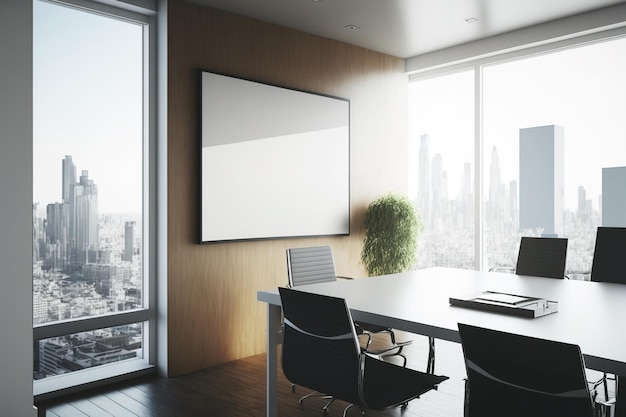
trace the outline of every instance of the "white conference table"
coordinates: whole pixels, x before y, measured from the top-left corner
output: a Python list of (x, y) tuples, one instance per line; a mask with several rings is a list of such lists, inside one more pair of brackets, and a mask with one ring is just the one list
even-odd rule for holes
[[(338, 297), (346, 299), (354, 319), (449, 341), (460, 342), (457, 323), (463, 323), (535, 337), (580, 345), (588, 368), (626, 376), (626, 285), (524, 276), (502, 273), (436, 267), (397, 274), (300, 286), (297, 290)], [(449, 297), (477, 294), (486, 290), (543, 298), (558, 302), (558, 312), (534, 319), (458, 307), (449, 305)], [(277, 355), (271, 352), (277, 352), (281, 315), (281, 303), (277, 289), (257, 292), (257, 300), (267, 303), (267, 417), (277, 417)], [(616, 415), (626, 415), (626, 409), (618, 406)]]

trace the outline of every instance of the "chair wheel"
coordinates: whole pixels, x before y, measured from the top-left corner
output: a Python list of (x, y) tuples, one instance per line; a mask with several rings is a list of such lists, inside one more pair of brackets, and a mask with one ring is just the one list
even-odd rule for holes
[(408, 408), (408, 402), (404, 402), (401, 407), (402, 410), (406, 410), (404, 409)]
[(296, 388), (295, 384), (292, 384), (291, 387), (291, 392), (294, 393), (296, 392)]
[(323, 414), (326, 415), (328, 415), (328, 409), (324, 408), (323, 410)]

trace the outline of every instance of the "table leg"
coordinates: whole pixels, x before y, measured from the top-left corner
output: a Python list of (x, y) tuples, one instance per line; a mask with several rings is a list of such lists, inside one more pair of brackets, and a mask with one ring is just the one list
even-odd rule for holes
[(626, 376), (615, 375), (616, 381), (616, 390), (615, 394), (616, 398), (615, 410), (614, 417), (626, 417)]
[(279, 342), (279, 336), (281, 312), (281, 307), (274, 305), (268, 303), (267, 312), (267, 332), (266, 386), (266, 417), (278, 417), (277, 406), (277, 350)]

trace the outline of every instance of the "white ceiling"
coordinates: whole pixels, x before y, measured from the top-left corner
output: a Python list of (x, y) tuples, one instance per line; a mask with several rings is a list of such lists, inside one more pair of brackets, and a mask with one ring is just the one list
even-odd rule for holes
[[(359, 46), (398, 57), (407, 58), (506, 32), (624, 2), (624, 0), (188, 0), (194, 3), (200, 4)], [(346, 29), (346, 25), (355, 25), (360, 28), (356, 30)], [(473, 23), (466, 23), (467, 18), (478, 19)]]

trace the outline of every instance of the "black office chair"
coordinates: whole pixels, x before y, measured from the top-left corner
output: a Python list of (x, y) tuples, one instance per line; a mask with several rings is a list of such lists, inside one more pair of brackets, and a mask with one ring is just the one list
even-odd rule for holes
[(279, 288), (284, 317), (282, 329), (282, 354), (281, 363), (284, 374), (292, 383), (325, 393), (350, 404), (343, 412), (344, 417), (352, 406), (356, 406), (364, 410), (381, 410), (399, 405), (406, 407), (410, 401), (435, 388), (449, 377), (432, 375), (383, 361), (362, 352), (348, 306), (344, 299), (310, 293), (288, 288)]
[(597, 231), (591, 271), (591, 281), (602, 282), (609, 282), (622, 284), (626, 284), (626, 268), (624, 268), (624, 262), (626, 259), (626, 228), (622, 227), (598, 227)]
[(521, 238), (517, 261), (515, 268), (507, 267), (495, 267), (490, 269), (490, 271), (506, 272), (514, 273), (520, 275), (525, 275), (552, 278), (565, 278), (567, 248), (568, 238), (528, 237), (525, 236)]
[[(624, 268), (624, 261), (626, 258), (626, 228), (622, 227), (598, 227), (597, 231), (590, 278), (591, 281), (600, 282), (606, 282), (622, 284), (626, 284), (626, 268)], [(605, 399), (608, 399), (609, 395), (607, 381), (614, 378), (616, 387), (618, 383), (618, 375), (609, 376), (605, 373), (601, 379), (595, 382), (595, 386), (604, 385), (604, 391)]]
[[(332, 250), (330, 246), (317, 246), (315, 247), (304, 247), (287, 249), (288, 286), (292, 288), (297, 286), (317, 283), (332, 282), (337, 280)], [(392, 328), (366, 323), (356, 322), (358, 333), (365, 335), (367, 339), (365, 343), (364, 349), (369, 353), (381, 356), (398, 356), (402, 358), (404, 364), (406, 364), (406, 358), (402, 354), (403, 347), (413, 343), (409, 341), (398, 342)], [(384, 333), (389, 334), (391, 344), (381, 349), (370, 349), (371, 338), (371, 334)]]
[(458, 323), (468, 378), (466, 388), (465, 417), (553, 417), (557, 416), (578, 417), (589, 417), (610, 415), (613, 403), (609, 402), (595, 402), (595, 393), (590, 392), (585, 374), (584, 361), (579, 347), (575, 345), (518, 335)]

